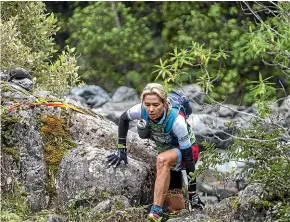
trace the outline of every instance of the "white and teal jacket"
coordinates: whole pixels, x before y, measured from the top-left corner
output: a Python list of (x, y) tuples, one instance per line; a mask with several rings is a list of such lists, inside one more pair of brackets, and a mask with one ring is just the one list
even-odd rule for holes
[(132, 107), (123, 114), (120, 119), (119, 128), (119, 142), (126, 145), (127, 127), (130, 121), (134, 120), (138, 120), (142, 118), (149, 122), (150, 126), (151, 135), (151, 139), (155, 141), (159, 147), (161, 146), (165, 148), (179, 147), (181, 149), (185, 149), (190, 147), (195, 141), (195, 136), (191, 127), (187, 122), (183, 114), (178, 109), (169, 107), (164, 108), (163, 117), (157, 122), (155, 122), (150, 119), (149, 118), (145, 108), (144, 108), (141, 103)]

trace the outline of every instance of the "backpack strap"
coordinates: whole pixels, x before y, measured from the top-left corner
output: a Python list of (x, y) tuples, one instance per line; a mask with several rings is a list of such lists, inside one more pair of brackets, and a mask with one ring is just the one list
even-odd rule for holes
[[(167, 114), (167, 116), (163, 124), (164, 128), (164, 132), (167, 134), (171, 132), (173, 125), (173, 124), (179, 113), (179, 109), (174, 107), (168, 107)], [(146, 107), (141, 106), (141, 118), (142, 118), (147, 121), (149, 121), (149, 117), (145, 108)]]
[(164, 124), (165, 128), (164, 130), (166, 134), (170, 133), (172, 129), (173, 125), (173, 124), (179, 113), (179, 109), (172, 107), (174, 108), (169, 108), (168, 112), (167, 117)]
[(146, 121), (149, 120), (149, 117), (145, 108), (142, 104), (141, 107), (141, 117), (139, 118), (146, 120)]

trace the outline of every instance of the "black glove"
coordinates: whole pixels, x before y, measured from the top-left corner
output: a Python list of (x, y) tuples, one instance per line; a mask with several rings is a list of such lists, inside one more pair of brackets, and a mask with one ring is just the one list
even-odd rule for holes
[(121, 163), (119, 162), (124, 161), (125, 164), (128, 164), (127, 157), (127, 148), (117, 148), (117, 151), (112, 153), (107, 156), (107, 160), (109, 163), (109, 165), (114, 165), (115, 163), (115, 167), (116, 167)]
[(190, 147), (186, 149), (180, 149), (180, 150), (182, 154), (182, 160), (184, 161), (187, 174), (188, 176), (191, 171), (193, 173), (195, 170), (195, 161), (193, 159), (192, 148)]

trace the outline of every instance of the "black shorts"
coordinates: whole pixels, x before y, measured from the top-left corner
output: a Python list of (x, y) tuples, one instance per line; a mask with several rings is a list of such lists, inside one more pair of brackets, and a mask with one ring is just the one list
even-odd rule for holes
[(176, 171), (170, 170), (170, 181), (169, 190), (178, 189), (182, 189), (182, 172), (180, 171)]

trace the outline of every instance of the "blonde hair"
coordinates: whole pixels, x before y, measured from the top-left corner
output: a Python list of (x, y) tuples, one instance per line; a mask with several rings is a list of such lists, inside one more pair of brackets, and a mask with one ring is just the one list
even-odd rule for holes
[(143, 91), (140, 97), (141, 101), (143, 102), (144, 97), (147, 95), (155, 95), (159, 96), (164, 104), (167, 103), (167, 94), (164, 88), (161, 84), (155, 83), (150, 83), (148, 84), (147, 84), (143, 90)]

